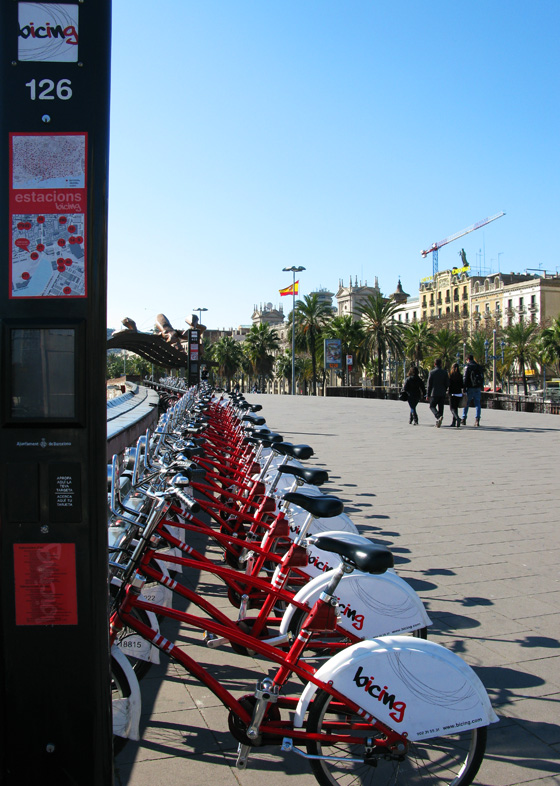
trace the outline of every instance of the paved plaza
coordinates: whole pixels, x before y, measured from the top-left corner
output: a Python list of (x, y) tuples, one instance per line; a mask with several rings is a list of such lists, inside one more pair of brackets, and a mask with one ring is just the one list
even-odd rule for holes
[[(419, 405), (420, 426), (409, 426), (406, 403), (372, 400), (255, 395), (247, 399), (261, 404), (268, 426), (282, 433), (286, 441), (311, 444), (316, 453), (308, 464), (329, 470), (330, 482), (322, 489), (343, 499), (346, 511), (362, 533), (392, 549), (398, 572), (418, 591), (433, 621), (428, 637), (461, 655), (479, 673), (501, 722), (490, 727), (487, 754), (475, 782), (484, 786), (560, 786), (560, 416), (483, 410), (481, 428), (474, 428), (473, 411), (466, 427), (452, 430), (447, 408), (442, 428), (437, 429), (427, 405)], [(206, 689), (174, 665), (161, 662), (143, 680), (142, 742), (128, 744), (115, 761), (116, 786), (180, 786), (261, 786), (265, 777), (276, 786), (310, 786), (317, 784), (305, 760), (272, 748), (256, 750), (244, 772), (235, 770), (236, 743), (228, 731), (226, 709)], [(212, 651), (202, 646), (200, 634), (170, 625), (161, 631), (214, 671), (237, 696), (251, 691), (268, 664), (233, 654), (227, 647)], [(227, 609), (222, 586), (204, 576), (188, 574), (189, 580)]]

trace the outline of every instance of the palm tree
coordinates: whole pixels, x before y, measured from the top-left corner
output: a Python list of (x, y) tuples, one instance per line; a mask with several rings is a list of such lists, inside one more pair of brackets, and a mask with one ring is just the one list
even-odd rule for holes
[(473, 332), (468, 340), (467, 345), (468, 350), (473, 356), (477, 363), (482, 366), (485, 367), (486, 349), (486, 341), (489, 339), (486, 333), (480, 330), (477, 330)]
[(428, 355), (433, 335), (433, 330), (427, 322), (414, 322), (406, 326), (404, 337), (404, 346), (406, 357), (420, 368), (424, 359)]
[(510, 368), (515, 363), (521, 372), (522, 376), (525, 396), (528, 395), (527, 381), (525, 371), (527, 365), (531, 366), (537, 362), (538, 358), (538, 345), (537, 340), (539, 327), (536, 323), (528, 322), (520, 322), (509, 326), (504, 329), (504, 336), (506, 341), (505, 360)]
[[(361, 365), (363, 354), (363, 345), (365, 337), (362, 324), (354, 320), (350, 314), (344, 314), (346, 315), (336, 316), (328, 323), (323, 331), (323, 338), (330, 339), (339, 339), (341, 342), (341, 347), (342, 357), (344, 358), (349, 354), (353, 354), (354, 365)], [(342, 378), (342, 384), (345, 385), (345, 364), (343, 361)]]
[[(287, 380), (290, 389), (291, 391), (292, 365), (292, 356), (291, 349), (286, 349), (285, 351), (277, 356), (275, 363), (275, 372), (276, 376)], [(295, 367), (295, 376), (296, 380), (301, 376), (303, 365), (303, 358), (297, 357), (296, 356), (294, 365)]]
[(540, 341), (542, 348), (544, 362), (556, 365), (556, 369), (560, 374), (560, 314), (552, 323), (549, 327), (543, 330), (540, 337)]
[(382, 386), (382, 370), (384, 366), (387, 353), (390, 350), (395, 358), (402, 356), (404, 347), (404, 332), (406, 328), (404, 323), (395, 320), (395, 315), (403, 309), (392, 300), (386, 300), (380, 293), (369, 296), (357, 309), (365, 335), (364, 348), (369, 356), (377, 355), (378, 387)]
[(246, 335), (244, 343), (244, 349), (250, 359), (253, 371), (260, 378), (260, 387), (264, 390), (264, 378), (271, 375), (274, 364), (274, 354), (279, 348), (279, 338), (277, 332), (266, 323), (254, 324)]
[(431, 361), (438, 357), (442, 359), (443, 367), (449, 370), (452, 364), (457, 361), (457, 356), (462, 340), (461, 335), (446, 328), (442, 328), (432, 335), (429, 356)]
[(323, 330), (332, 317), (332, 309), (327, 303), (319, 299), (318, 295), (315, 293), (297, 301), (295, 309), (295, 316), (296, 344), (308, 352), (311, 358), (313, 395), (317, 394), (317, 344), (321, 339)]
[(211, 346), (209, 350), (212, 358), (218, 363), (218, 373), (226, 379), (226, 388), (229, 391), (232, 378), (241, 366), (243, 351), (240, 343), (231, 336), (225, 336), (222, 337)]

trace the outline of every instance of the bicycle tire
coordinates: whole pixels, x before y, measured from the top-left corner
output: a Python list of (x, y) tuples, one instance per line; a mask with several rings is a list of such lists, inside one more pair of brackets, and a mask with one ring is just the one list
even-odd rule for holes
[[(343, 741), (322, 746), (321, 741), (311, 740), (307, 743), (307, 753), (314, 756), (328, 755), (340, 757), (340, 760), (318, 759), (311, 760), (311, 769), (320, 786), (368, 786), (372, 784), (378, 786), (469, 786), (478, 772), (484, 756), (486, 745), (487, 727), (481, 727), (449, 736), (428, 739), (416, 742), (409, 741), (407, 752), (400, 762), (397, 757), (386, 759), (383, 754), (365, 761), (365, 745), (349, 744)], [(306, 729), (308, 733), (321, 734), (327, 725), (333, 733), (333, 723), (341, 723), (343, 728), (353, 722), (363, 725), (363, 719), (339, 706), (330, 710), (330, 705), (334, 698), (321, 688), (317, 693), (310, 707)], [(364, 731), (364, 739), (376, 732), (370, 728)], [(350, 761), (351, 757), (359, 761)]]

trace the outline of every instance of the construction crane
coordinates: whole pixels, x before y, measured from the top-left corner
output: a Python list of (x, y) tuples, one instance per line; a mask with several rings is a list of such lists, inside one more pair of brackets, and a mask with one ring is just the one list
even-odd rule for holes
[(443, 246), (467, 234), (480, 228), (505, 215), (505, 212), (501, 212), (493, 216), (486, 218), (451, 236), (443, 240), (433, 244), (430, 249), (421, 251), (422, 258), (425, 258), (429, 253), (433, 253), (433, 277), (435, 277), (438, 271), (438, 250)]

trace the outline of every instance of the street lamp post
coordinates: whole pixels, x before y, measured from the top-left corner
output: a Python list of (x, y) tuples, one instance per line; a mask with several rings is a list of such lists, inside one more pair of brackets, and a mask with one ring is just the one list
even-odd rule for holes
[(501, 341), (501, 355), (497, 355), (497, 332), (495, 328), (493, 331), (493, 355), (488, 355), (489, 341), (485, 340), (484, 344), (485, 348), (485, 362), (487, 363), (490, 358), (493, 362), (493, 374), (492, 389), (494, 393), (496, 390), (496, 363), (497, 359), (501, 359), (502, 363), (504, 362), (504, 354), (505, 342)]
[(304, 271), (306, 268), (302, 266), (283, 267), (283, 272), (293, 272), (293, 278), (292, 293), (293, 297), (292, 320), (292, 375), (291, 394), (295, 396), (295, 274)]
[(209, 309), (202, 307), (204, 308), (194, 308), (193, 311), (199, 313), (199, 324), (201, 324), (201, 313), (203, 312), (207, 312), (208, 310)]

